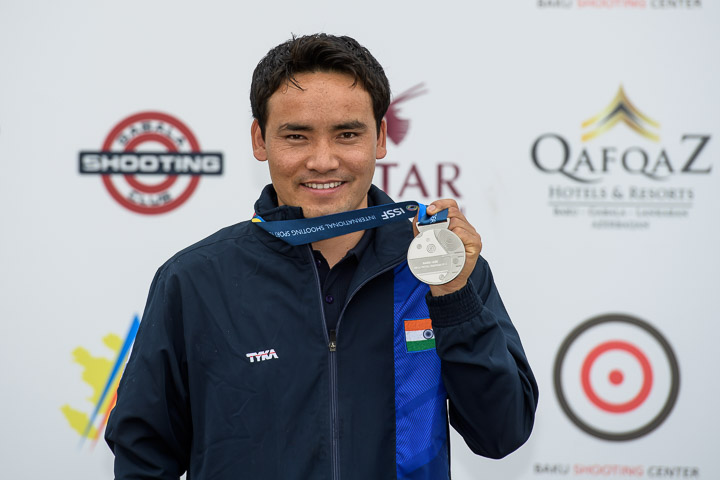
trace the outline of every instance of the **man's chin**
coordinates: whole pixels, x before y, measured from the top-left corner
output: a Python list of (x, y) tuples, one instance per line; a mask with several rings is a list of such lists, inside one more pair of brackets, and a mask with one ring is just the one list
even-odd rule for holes
[(315, 218), (334, 214), (342, 212), (346, 210), (339, 209), (325, 208), (301, 207), (303, 208), (303, 214), (305, 218)]
[(359, 206), (355, 207), (347, 205), (338, 205), (334, 206), (328, 205), (324, 205), (320, 206), (302, 206), (304, 218), (313, 218), (336, 214), (345, 212), (357, 209), (362, 207)]

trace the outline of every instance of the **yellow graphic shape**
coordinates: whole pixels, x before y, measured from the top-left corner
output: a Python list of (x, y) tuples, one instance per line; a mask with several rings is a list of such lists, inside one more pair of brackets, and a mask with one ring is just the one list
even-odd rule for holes
[[(89, 351), (82, 347), (77, 347), (73, 352), (74, 361), (84, 367), (81, 379), (92, 388), (92, 395), (87, 398), (94, 409), (98, 402), (110, 375), (115, 361), (122, 347), (123, 342), (121, 338), (114, 334), (108, 334), (103, 338), (103, 342), (114, 354), (113, 358), (96, 357), (91, 355)], [(75, 409), (65, 404), (61, 410), (73, 429), (79, 434), (88, 438), (97, 438), (99, 433), (96, 427), (92, 426), (86, 433), (87, 426), (90, 418), (87, 413)], [(99, 412), (104, 413), (114, 399), (114, 395), (108, 395), (100, 407)], [(119, 382), (120, 375), (118, 375), (109, 391), (114, 392)]]
[(593, 130), (583, 134), (581, 138), (583, 142), (590, 140), (602, 134), (611, 129), (620, 122), (622, 122), (639, 134), (655, 142), (660, 141), (659, 136), (651, 132), (643, 126), (642, 121), (656, 128), (660, 127), (659, 123), (653, 120), (638, 110), (627, 97), (621, 84), (616, 95), (607, 107), (598, 114), (582, 123), (582, 128), (587, 128), (593, 126)]

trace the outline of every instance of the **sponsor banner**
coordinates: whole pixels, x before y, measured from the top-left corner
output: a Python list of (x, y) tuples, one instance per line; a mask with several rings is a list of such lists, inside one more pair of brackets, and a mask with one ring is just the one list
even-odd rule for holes
[[(374, 183), (392, 197), (398, 199), (412, 198), (421, 203), (428, 203), (441, 198), (453, 198), (457, 200), (462, 211), (466, 210), (462, 204), (464, 196), (460, 188), (462, 170), (460, 163), (446, 160), (415, 162), (406, 163), (397, 160), (398, 155), (387, 155), (391, 158), (377, 161)], [(402, 143), (406, 141), (414, 119), (405, 118), (401, 111), (401, 104), (430, 92), (424, 83), (419, 83), (395, 96), (385, 117), (387, 124), (388, 138), (391, 143), (399, 147)], [(428, 115), (416, 121), (431, 121)]]
[(706, 131), (663, 132), (660, 123), (646, 114), (631, 102), (624, 88), (620, 86), (611, 101), (594, 115), (580, 123), (581, 131), (579, 135), (568, 132), (549, 132), (538, 135), (530, 146), (530, 164), (542, 177), (546, 187), (546, 202), (549, 213), (555, 220), (589, 226), (595, 229), (635, 230), (649, 228), (656, 222), (684, 222), (690, 217), (697, 202), (708, 201), (709, 191), (697, 181), (713, 175), (714, 161), (706, 149), (714, 136)]
[(106, 138), (100, 151), (80, 151), (79, 156), (79, 173), (85, 175), (100, 175), (103, 183), (110, 195), (122, 206), (136, 213), (150, 215), (166, 213), (177, 208), (187, 201), (196, 189), (202, 175), (220, 176), (223, 172), (223, 154), (219, 152), (203, 152), (195, 135), (182, 121), (166, 113), (154, 112), (143, 112), (126, 117), (114, 127)]
[(671, 412), (678, 397), (680, 385), (680, 369), (672, 347), (662, 334), (650, 324), (633, 316), (618, 314), (609, 314), (593, 318), (576, 327), (565, 339), (556, 356), (553, 376), (555, 391), (559, 403), (567, 417), (579, 428), (590, 435), (606, 440), (615, 441), (633, 440), (648, 434), (660, 426)]
[[(8, 47), (0, 52), (7, 75), (0, 75), (0, 156), (3, 160), (0, 194), (4, 205), (0, 254), (2, 277), (0, 368), (3, 380), (4, 473), (7, 478), (52, 478), (59, 471), (72, 480), (112, 478), (112, 454), (102, 440), (105, 419), (120, 371), (113, 373), (129, 330), (130, 317), (113, 326), (112, 312), (130, 312), (145, 299), (154, 270), (177, 251), (223, 227), (246, 219), (262, 187), (270, 181), (267, 165), (254, 160), (249, 139), (251, 116), (247, 98), (253, 66), (279, 40), (331, 26), (332, 33), (353, 35), (386, 67), (394, 97), (387, 115), (389, 155), (376, 162), (374, 182), (396, 201), (455, 198), (484, 239), (484, 252), (540, 385), (540, 403), (534, 431), (527, 444), (500, 461), (477, 457), (452, 428), (452, 479), (713, 478), (720, 476), (714, 433), (720, 426), (713, 399), (720, 397), (720, 381), (708, 360), (720, 339), (714, 294), (718, 289), (720, 214), (718, 84), (720, 72), (712, 60), (720, 46), (720, 8), (705, 0), (530, 0), (519, 10), (514, 2), (462, 2), (436, 9), (372, 0), (349, 19), (346, 12), (309, 0), (299, 15), (277, 15), (291, 4), (219, 3), (191, 9), (165, 0), (122, 9), (83, 0), (66, 5), (9, 0), (0, 21), (0, 34)], [(254, 352), (240, 352), (241, 361), (259, 365), (284, 355), (261, 341)], [(417, 328), (406, 335), (407, 344), (431, 345), (431, 329)], [(192, 34), (171, 35), (164, 24)], [(239, 20), (273, 18), (261, 25)]]
[[(703, 478), (700, 466), (691, 464), (673, 464), (655, 460), (652, 464), (645, 461), (632, 462), (622, 461), (627, 451), (638, 458), (647, 458), (642, 449), (630, 450), (630, 444), (651, 434), (661, 427), (672, 413), (680, 395), (681, 385), (681, 373), (680, 364), (673, 348), (665, 335), (649, 322), (632, 315), (613, 313), (596, 316), (577, 325), (563, 340), (557, 351), (553, 371), (553, 385), (557, 401), (566, 417), (576, 427), (586, 435), (608, 442), (608, 448), (594, 448), (587, 454), (580, 455), (576, 452), (572, 461), (543, 461), (538, 457), (532, 463), (531, 472), (532, 478), (615, 478), (619, 479), (662, 478)], [(613, 450), (609, 446), (615, 443), (626, 447), (622, 450)], [(608, 460), (614, 456), (618, 461)]]

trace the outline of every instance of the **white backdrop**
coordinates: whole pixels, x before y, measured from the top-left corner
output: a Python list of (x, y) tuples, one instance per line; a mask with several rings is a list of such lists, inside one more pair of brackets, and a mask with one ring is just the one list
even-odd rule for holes
[[(154, 269), (175, 252), (222, 227), (248, 218), (261, 187), (270, 180), (265, 166), (253, 160), (249, 142), (249, 85), (252, 69), (269, 48), (295, 34), (323, 31), (353, 36), (370, 49), (386, 69), (396, 98), (408, 90), (420, 94), (394, 105), (394, 115), (409, 122), (406, 136), (393, 142), (375, 177), (397, 199), (433, 200), (438, 196), (455, 196), (484, 238), (484, 256), (490, 261), (502, 296), (522, 337), (541, 390), (535, 431), (527, 444), (506, 459), (492, 462), (472, 455), (456, 434), (453, 438), (453, 470), (455, 479), (656, 478), (720, 478), (717, 444), (719, 379), (712, 362), (719, 337), (717, 296), (720, 291), (720, 175), (718, 171), (720, 11), (716, 2), (684, 0), (565, 0), (456, 2), (366, 2), (348, 5), (316, 0), (249, 4), (226, 1), (40, 1), (0, 0), (0, 293), (0, 464), (4, 479), (112, 478), (112, 456), (102, 440), (95, 445), (72, 427), (66, 412), (90, 415), (95, 407), (91, 383), (106, 380), (118, 347), (107, 334), (122, 342), (134, 314), (141, 314)], [(629, 316), (651, 325), (670, 345), (680, 367), (676, 401), (666, 418), (647, 434), (621, 442), (586, 433), (563, 411), (553, 380), (556, 355), (571, 331), (592, 318), (613, 314)], [(110, 196), (99, 176), (78, 173), (80, 151), (98, 151), (113, 128), (129, 115), (149, 111), (171, 114), (192, 130), (202, 150), (224, 154), (223, 176), (203, 176), (187, 202), (165, 214), (147, 215), (132, 212)], [(644, 329), (611, 322), (580, 337), (566, 358), (561, 389), (577, 419), (602, 432), (628, 433), (649, 422), (674, 389), (662, 348)], [(591, 349), (618, 340), (637, 346), (639, 355), (621, 349), (599, 357), (588, 389), (619, 404), (633, 398), (647, 381), (640, 358), (646, 358), (654, 374), (649, 394), (624, 411), (612, 413), (592, 401), (578, 378)], [(582, 139), (599, 126), (582, 123), (603, 112), (619, 123), (591, 140)], [(612, 103), (621, 85), (627, 98), (620, 104)]]

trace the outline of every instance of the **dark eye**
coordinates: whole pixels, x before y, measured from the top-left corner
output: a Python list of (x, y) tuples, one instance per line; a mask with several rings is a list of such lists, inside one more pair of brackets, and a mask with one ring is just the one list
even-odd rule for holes
[(297, 134), (291, 134), (286, 136), (286, 139), (291, 140), (301, 140), (305, 137), (303, 135)]
[(352, 139), (356, 137), (357, 137), (357, 133), (353, 132), (344, 132), (340, 134), (340, 137), (343, 139)]

